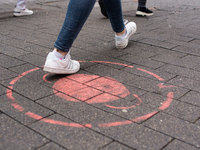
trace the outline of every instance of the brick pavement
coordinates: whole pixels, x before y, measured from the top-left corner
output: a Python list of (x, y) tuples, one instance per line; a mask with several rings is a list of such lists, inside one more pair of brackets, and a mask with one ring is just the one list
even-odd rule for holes
[(130, 38), (129, 46), (123, 50), (117, 50), (114, 46), (113, 34), (109, 21), (101, 15), (97, 3), (71, 50), (72, 58), (81, 61), (81, 69), (76, 75), (62, 75), (48, 74), (42, 70), (47, 53), (51, 51), (65, 17), (67, 2), (63, 0), (50, 1), (46, 0), (32, 0), (28, 2), (28, 8), (34, 9), (34, 15), (25, 17), (12, 17), (12, 11), (16, 1), (11, 0), (4, 2), (0, 2), (0, 99), (0, 149), (5, 150), (31, 149), (35, 150), (62, 149), (93, 150), (97, 149), (108, 150), (155, 149), (162, 149), (166, 150), (185, 149), (195, 150), (200, 149), (200, 70), (198, 66), (200, 62), (200, 15), (200, 3), (195, 0), (174, 1), (170, 0), (166, 1), (155, 0), (149, 1), (147, 6), (154, 10), (154, 16), (145, 18), (135, 17), (135, 13), (137, 6), (137, 1), (129, 0), (122, 0), (124, 18), (136, 22), (138, 29), (136, 35)]

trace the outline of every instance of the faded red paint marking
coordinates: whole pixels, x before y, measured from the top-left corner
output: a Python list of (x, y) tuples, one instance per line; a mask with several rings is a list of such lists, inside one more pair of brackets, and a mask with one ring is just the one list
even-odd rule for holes
[(65, 126), (72, 127), (77, 127), (81, 128), (85, 126), (91, 128), (91, 124), (86, 124), (82, 125), (75, 123), (70, 123), (59, 121), (54, 120), (50, 119), (43, 118), (43, 117), (31, 112), (28, 112), (24, 114), (34, 119), (42, 121), (46, 123), (48, 123), (52, 124)]
[(76, 81), (80, 83), (85, 83), (89, 81), (93, 80), (97, 78), (99, 78), (99, 76), (95, 75), (81, 74), (76, 74), (72, 75), (66, 77), (72, 80)]
[(59, 121), (54, 120), (50, 119), (42, 119), (41, 121), (52, 124), (65, 126), (72, 127), (76, 127), (81, 128), (86, 127), (91, 128), (91, 124), (87, 124), (81, 125), (77, 123), (71, 123)]
[(103, 93), (103, 94), (97, 96), (86, 101), (86, 103), (92, 104), (97, 103), (102, 103), (109, 102), (119, 99), (119, 97), (111, 95), (107, 93)]
[(137, 122), (145, 120), (151, 117), (157, 113), (159, 111), (156, 111), (152, 112), (148, 114), (144, 115), (140, 117), (135, 118), (130, 120), (120, 121), (122, 122), (116, 122), (104, 123), (97, 125), (100, 127), (108, 127), (119, 126), (134, 123), (132, 122)]
[(63, 93), (68, 94), (79, 90), (87, 87), (88, 86), (81, 84), (83, 83), (79, 83), (66, 78), (62, 78), (57, 81), (56, 82), (53, 86), (53, 88)]
[(82, 101), (84, 101), (96, 96), (102, 93), (104, 93), (100, 91), (93, 88), (88, 87), (77, 91), (75, 91), (71, 93), (68, 94), (73, 97)]
[(89, 61), (92, 62), (101, 63), (114, 64), (123, 66), (131, 68), (135, 67), (130, 65), (125, 64), (112, 62), (104, 61)]
[(15, 98), (12, 96), (12, 92), (13, 86), (8, 86), (8, 88), (6, 90), (6, 94), (8, 99), (12, 101), (11, 102), (15, 103), (13, 102), (15, 102)]
[(12, 106), (16, 109), (21, 112), (24, 111), (24, 108), (20, 106), (20, 105), (15, 102), (15, 99), (12, 94), (12, 90), (10, 89), (13, 89), (13, 86), (8, 86), (7, 90), (6, 88), (6, 93), (7, 97), (10, 101)]
[(37, 120), (41, 120), (43, 117), (31, 112), (27, 112), (24, 114), (32, 118)]
[(46, 80), (46, 76), (49, 74), (45, 74), (43, 77), (43, 79), (45, 82), (52, 83), (50, 81)]
[(136, 104), (138, 105), (142, 103), (142, 101), (138, 95), (134, 94), (132, 95), (137, 98), (139, 101), (140, 102)]
[(136, 105), (128, 106), (129, 107), (118, 107), (105, 104), (104, 105), (110, 108), (117, 109), (128, 109), (136, 107), (136, 106), (137, 105), (139, 105), (143, 102), (142, 101), (139, 96), (138, 96), (134, 94), (132, 95), (135, 96), (139, 101), (139, 103), (136, 103), (136, 104)]
[(139, 68), (136, 69), (147, 73), (157, 78), (158, 80), (163, 81), (164, 79), (157, 75), (149, 71)]
[(135, 105), (130, 106), (126, 107), (118, 107), (105, 104), (104, 105), (110, 108), (117, 109), (128, 109), (136, 107)]
[(86, 83), (86, 85), (90, 86), (103, 91), (109, 93), (120, 97), (123, 98), (130, 94), (130, 93), (125, 86), (124, 86), (120, 83), (113, 79), (113, 80), (103, 77), (99, 78), (90, 82)]
[[(85, 101), (88, 103), (103, 103), (119, 99), (117, 96), (124, 97), (125, 97), (130, 94), (128, 90), (122, 84), (115, 80), (111, 78), (106, 78), (95, 75), (90, 75), (81, 74), (77, 75), (72, 75), (65, 78), (60, 79), (54, 84), (53, 88), (61, 92), (66, 94), (68, 95), (61, 95), (61, 97), (65, 99), (65, 100), (77, 102), (79, 101), (69, 98), (72, 97), (81, 101)], [(56, 93), (58, 94), (55, 95), (60, 96), (60, 94)], [(72, 82), (71, 78), (72, 79), (74, 80)], [(116, 95), (116, 96), (112, 96), (112, 95)], [(55, 90), (53, 91), (56, 92)], [(107, 93), (102, 93), (105, 92)]]
[(159, 83), (161, 84), (158, 84), (159, 88), (168, 88), (175, 87), (177, 86), (171, 85), (163, 85), (163, 83)]
[(57, 96), (65, 100), (75, 102), (80, 102), (80, 101), (65, 94), (59, 92), (55, 94), (57, 95)]
[(14, 79), (9, 83), (12, 85), (16, 83), (16, 81), (17, 81), (22, 77), (26, 75), (31, 72), (38, 70), (40, 68), (36, 68), (29, 70), (23, 73)]
[(161, 107), (159, 107), (160, 110), (164, 110), (169, 107), (173, 99), (173, 92), (169, 92), (167, 96), (167, 98), (165, 102), (163, 102)]
[(21, 112), (25, 110), (24, 109), (23, 107), (16, 103), (12, 103), (11, 105), (16, 109)]
[[(84, 102), (91, 103), (103, 103), (108, 102), (119, 99), (119, 97), (124, 97), (130, 94), (128, 90), (120, 83), (114, 79), (107, 77), (101, 77), (94, 75), (87, 75), (83, 78), (82, 79), (83, 75), (77, 75), (77, 79), (75, 76), (69, 76), (64, 79), (57, 80), (61, 83), (64, 81), (65, 82), (67, 82), (67, 86), (64, 82), (64, 85), (59, 86), (55, 86), (55, 90), (57, 88), (58, 91), (54, 90), (55, 94), (60, 97), (64, 99), (66, 98), (69, 101), (77, 102), (78, 100), (74, 98), (72, 98), (77, 96), (72, 94), (72, 95), (73, 97), (67, 96), (66, 94), (75, 93), (76, 91), (86, 89), (89, 85), (91, 89), (92, 88), (100, 90), (106, 92), (99, 95), (95, 96), (90, 99), (89, 99)], [(92, 127), (92, 125), (90, 124), (81, 125), (76, 123), (71, 123), (59, 121), (43, 118), (40, 116), (31, 112), (27, 112), (26, 115), (33, 118), (47, 123), (65, 126), (72, 127)], [(100, 127), (107, 127), (123, 125), (148, 119), (149, 118), (156, 114), (159, 111), (155, 111), (144, 115), (130, 120), (126, 120), (121, 122), (116, 122), (104, 123), (97, 125)], [(12, 102), (12, 106), (19, 111), (25, 111), (23, 110), (25, 109), (15, 102), (15, 99), (12, 95), (12, 90), (13, 86), (8, 86), (6, 93), (8, 98)], [(173, 99), (173, 92), (169, 92), (166, 100), (159, 109), (162, 110), (166, 109), (169, 106)], [(36, 68), (25, 72), (20, 75), (12, 80), (10, 83), (12, 85), (16, 83), (20, 78), (26, 75), (31, 72), (38, 70), (40, 68)], [(149, 74), (155, 77), (160, 81), (164, 80), (164, 79), (157, 75), (153, 73), (143, 69), (139, 68), (136, 69), (139, 70)], [(109, 62), (97, 61), (91, 61), (90, 62), (105, 63), (116, 64), (132, 68), (134, 67), (129, 65), (118, 63)], [(139, 105), (142, 101), (138, 96), (134, 94), (133, 96), (135, 96), (139, 101), (140, 102), (135, 105)], [(46, 80), (46, 75), (42, 78)], [(96, 82), (97, 83), (96, 85), (92, 84)], [(74, 88), (73, 84), (77, 85)], [(81, 62), (87, 62), (85, 61), (78, 61)], [(129, 108), (127, 107), (120, 107), (123, 108)], [(164, 86), (160, 86), (161, 89)], [(100, 81), (102, 80), (103, 82)], [(64, 88), (65, 90), (62, 89)], [(64, 93), (59, 93), (62, 92)], [(113, 96), (116, 95), (118, 96)], [(133, 106), (128, 106), (131, 107)]]

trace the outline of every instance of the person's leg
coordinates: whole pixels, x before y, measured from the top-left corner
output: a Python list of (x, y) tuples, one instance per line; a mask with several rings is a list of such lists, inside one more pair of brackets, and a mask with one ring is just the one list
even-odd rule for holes
[(77, 36), (83, 26), (89, 15), (96, 1), (97, 0), (70, 0), (67, 11), (64, 23), (58, 36), (57, 40), (54, 45), (54, 47), (62, 51), (67, 52), (68, 52)]
[(105, 8), (109, 18), (114, 32), (122, 32), (124, 30), (125, 26), (124, 27), (123, 17), (121, 4), (121, 0), (104, 0), (104, 2)]
[(141, 7), (146, 7), (146, 0), (138, 0), (138, 6)]
[(17, 16), (32, 15), (33, 13), (33, 11), (32, 10), (28, 10), (26, 7), (27, 0), (18, 0), (16, 6), (14, 10), (14, 14), (12, 15)]
[(129, 39), (136, 31), (136, 24), (133, 22), (129, 22), (125, 27), (124, 23), (122, 11), (121, 0), (104, 0), (105, 8), (109, 18), (114, 32), (116, 32), (115, 37), (115, 44), (116, 48), (121, 49), (127, 47)]
[[(67, 11), (64, 23), (56, 41), (54, 45), (55, 48), (54, 51), (49, 53), (46, 60), (44, 67), (44, 71), (46, 71), (59, 74), (69, 74), (77, 72), (80, 69), (80, 65), (78, 61), (73, 60), (72, 61), (70, 56), (69, 51), (73, 43), (88, 17), (96, 1), (97, 0), (70, 0)], [(112, 9), (111, 10), (111, 6), (108, 6), (110, 10), (109, 14), (111, 18), (111, 23), (114, 31), (118, 34), (123, 34), (125, 30), (124, 31), (123, 17), (122, 19), (121, 5), (120, 0), (111, 0), (113, 2), (111, 3), (110, 4), (110, 0), (107, 0), (107, 4), (109, 5), (113, 5)], [(113, 8), (116, 7), (118, 8)]]
[(44, 71), (46, 71), (58, 74), (71, 74), (76, 72), (80, 69), (80, 65), (78, 61), (72, 60), (71, 59), (70, 52), (69, 52), (72, 45), (74, 41), (78, 35), (80, 31), (88, 17), (96, 1), (97, 0), (70, 0), (69, 4), (68, 5), (66, 16), (63, 25), (56, 41), (54, 45), (55, 48), (54, 51), (49, 53), (46, 59), (46, 61), (44, 67)]
[(144, 0), (138, 0), (138, 7), (136, 12), (136, 16), (152, 16), (153, 15), (153, 11), (152, 11), (147, 8), (146, 7), (146, 2), (148, 1)]
[[(65, 20), (61, 30), (58, 36), (57, 40), (54, 45), (55, 48), (59, 50), (64, 52), (68, 52), (77, 36), (83, 26), (89, 15), (96, 1), (97, 0), (70, 0), (67, 11)], [(112, 26), (114, 31), (120, 34), (124, 29), (124, 24), (122, 14), (121, 5), (121, 1), (119, 0), (106, 0), (107, 8), (109, 10), (109, 14)]]
[(100, 9), (102, 14), (107, 18), (108, 18), (108, 17), (104, 4), (103, 0), (99, 0), (98, 2), (99, 2)]

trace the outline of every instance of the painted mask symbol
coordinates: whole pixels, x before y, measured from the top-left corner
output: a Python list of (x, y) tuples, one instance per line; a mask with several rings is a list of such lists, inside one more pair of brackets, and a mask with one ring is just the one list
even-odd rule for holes
[[(101, 77), (96, 75), (80, 74), (74, 74), (76, 75), (71, 75), (65, 78), (60, 79), (54, 84), (53, 88), (56, 95), (68, 101), (77, 102), (83, 101), (90, 104), (93, 103), (104, 103), (114, 101), (125, 97), (129, 95), (130, 93), (126, 87), (114, 79), (113, 78), (105, 77)], [(134, 106), (124, 107), (116, 107), (105, 104), (105, 106), (116, 109), (126, 109), (135, 107), (135, 105)], [(133, 95), (137, 98), (138, 98), (141, 103), (141, 101), (137, 95)], [(140, 103), (135, 104), (139, 105)]]
[[(101, 77), (96, 75), (80, 74), (74, 74), (58, 80), (53, 84), (53, 89), (56, 95), (68, 101), (74, 102), (78, 102), (83, 101), (90, 104), (101, 103), (106, 106), (115, 109), (127, 109), (135, 107), (142, 103), (140, 97), (134, 94), (133, 95), (139, 102), (132, 106), (124, 107), (120, 107), (112, 106), (108, 105), (108, 102), (118, 100), (127, 96), (131, 94), (126, 87), (117, 81), (111, 78), (107, 77)], [(6, 94), (8, 99), (13, 107), (19, 111), (30, 117), (43, 122), (52, 124), (65, 126), (72, 127), (79, 127), (77, 128), (87, 127), (91, 128), (93, 124), (83, 124), (67, 122), (45, 118), (31, 111), (27, 111), (24, 107), (17, 103), (17, 102), (13, 95), (13, 87), (19, 80), (21, 78), (32, 72), (39, 70), (41, 68), (35, 68), (24, 72), (12, 80), (6, 90)], [(135, 122), (139, 122), (148, 119), (160, 111), (158, 110), (164, 110), (169, 107), (173, 99), (174, 95), (172, 91), (168, 92), (168, 93), (166, 98), (158, 109), (141, 116), (127, 120), (123, 121), (110, 122), (106, 123), (101, 123), (97, 125), (100, 127), (107, 127), (118, 126), (128, 124)], [(139, 68), (135, 69), (148, 74), (160, 81), (165, 81), (160, 76), (152, 72)], [(135, 67), (124, 64), (111, 62), (97, 61), (89, 61), (94, 63), (103, 63), (123, 66), (129, 68), (133, 68)], [(158, 86), (160, 89), (167, 88), (174, 88), (177, 86), (171, 85), (163, 85), (163, 83), (159, 83)], [(46, 78), (49, 74), (43, 75), (43, 80), (48, 83), (51, 83), (51, 79), (49, 82)], [(86, 62), (85, 60), (81, 62)]]

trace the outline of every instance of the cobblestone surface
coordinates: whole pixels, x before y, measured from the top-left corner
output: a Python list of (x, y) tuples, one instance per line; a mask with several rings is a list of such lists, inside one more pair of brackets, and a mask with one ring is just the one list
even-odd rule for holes
[(32, 16), (18, 17), (13, 17), (13, 10), (16, 0), (0, 1), (0, 149), (17, 150), (27, 149), (40, 150), (54, 149), (58, 150), (112, 150), (151, 149), (158, 150), (185, 149), (196, 150), (200, 149), (200, 46), (200, 2), (196, 0), (185, 0), (181, 1), (167, 0), (155, 0), (147, 2), (147, 6), (154, 11), (154, 15), (150, 17), (135, 17), (138, 1), (128, 0), (122, 0), (124, 19), (135, 22), (138, 28), (136, 34), (130, 38), (128, 47), (123, 50), (117, 50), (114, 45), (114, 36), (109, 20), (103, 17), (97, 3), (71, 49), (72, 58), (81, 62), (81, 70), (75, 75), (61, 75), (49, 74), (42, 70), (48, 52), (52, 51), (53, 46), (64, 20), (69, 0), (28, 0), (27, 7), (35, 12)]

